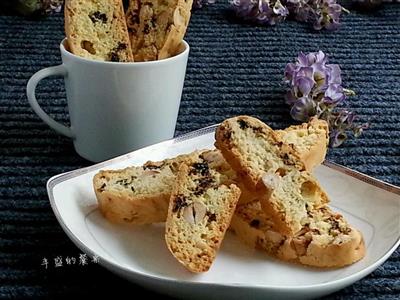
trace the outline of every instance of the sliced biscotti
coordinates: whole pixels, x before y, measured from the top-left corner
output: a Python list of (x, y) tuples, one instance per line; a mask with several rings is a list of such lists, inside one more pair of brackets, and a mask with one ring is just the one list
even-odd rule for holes
[(305, 166), (293, 145), (284, 143), (280, 137), (268, 126), (259, 120), (248, 116), (240, 116), (223, 121), (216, 131), (216, 147), (221, 150), (222, 154), (243, 181), (248, 189), (259, 195), (264, 211), (273, 218), (278, 231), (284, 234), (293, 235), (300, 231), (309, 212), (322, 206), (328, 202), (328, 197), (311, 173), (305, 170)]
[[(167, 216), (168, 204), (172, 189), (178, 169), (179, 164), (189, 156), (183, 155), (159, 162), (148, 162), (144, 166), (132, 167), (120, 170), (105, 170), (98, 173), (94, 178), (94, 186), (100, 209), (105, 216), (111, 221), (120, 223), (143, 224), (148, 224), (156, 222), (164, 222)], [(242, 192), (239, 201), (240, 204), (244, 204), (258, 198), (246, 188), (241, 180), (237, 180), (236, 173), (225, 160), (218, 149), (210, 150), (202, 151), (202, 155), (211, 165), (215, 169), (229, 176), (236, 182)], [(320, 148), (307, 143), (308, 135), (300, 135), (295, 141), (295, 146), (304, 149), (303, 157), (312, 157), (314, 152), (321, 153)], [(286, 133), (290, 134), (297, 131), (294, 127), (280, 132), (284, 138)], [(146, 189), (145, 190), (138, 188), (143, 186), (142, 181), (145, 183)], [(303, 144), (309, 144), (311, 145), (307, 149)], [(197, 152), (188, 155), (198, 155)], [(306, 155), (307, 151), (310, 151), (310, 155)], [(298, 130), (303, 130), (300, 126)]]
[(275, 131), (283, 142), (287, 144), (292, 145), (299, 155), (302, 162), (304, 163), (306, 170), (311, 170), (316, 166), (320, 165), (325, 159), (329, 138), (329, 128), (326, 121), (313, 117), (309, 122), (289, 127), (284, 130), (277, 130)]
[(69, 50), (73, 53), (79, 56), (91, 59), (106, 61), (123, 62), (129, 62), (133, 61), (133, 56), (128, 34), (123, 7), (122, 0), (99, 0), (95, 1), (89, 0), (66, 0), (65, 5), (65, 28)]
[(101, 171), (94, 176), (93, 181), (94, 190), (98, 201), (100, 211), (109, 220), (116, 223), (141, 224), (148, 224), (158, 222), (164, 222), (166, 218), (172, 189), (181, 162), (187, 159), (191, 156), (199, 156), (197, 151), (187, 155), (181, 155), (172, 159), (168, 159), (157, 162), (148, 162), (142, 166), (134, 167), (130, 167), (120, 170), (105, 170)]
[(234, 184), (232, 184), (230, 178), (211, 167), (207, 161), (199, 157), (198, 159), (189, 161), (181, 165), (176, 183), (170, 200), (166, 224), (165, 239), (168, 248), (175, 258), (189, 270), (193, 272), (203, 272), (208, 270), (213, 262), (229, 225), (240, 195), (240, 189)]
[(224, 157), (241, 178), (250, 190), (255, 190), (259, 187), (263, 187), (261, 179), (264, 174), (271, 169), (275, 171), (282, 167), (286, 169), (296, 169), (301, 171), (305, 170), (304, 163), (300, 161), (300, 156), (293, 148), (288, 145), (283, 143), (278, 135), (268, 126), (259, 120), (255, 118), (247, 116), (239, 116), (233, 118), (227, 119), (217, 128), (215, 136), (216, 141), (215, 146), (220, 150)]
[[(209, 166), (218, 172), (222, 173), (231, 180), (235, 180), (235, 172), (232, 170), (219, 151), (215, 150), (211, 150), (195, 151), (191, 153), (177, 156), (177, 157), (156, 162), (149, 161), (142, 166), (129, 167), (121, 170), (103, 170), (96, 174), (93, 179), (94, 190), (97, 198), (100, 210), (105, 217), (111, 221), (116, 223), (139, 224), (148, 224), (165, 221), (167, 214), (169, 201), (176, 178), (180, 164), (188, 159), (200, 158), (208, 162)], [(253, 200), (252, 195), (243, 188), (247, 197)], [(245, 204), (248, 200), (243, 200)]]
[(264, 213), (259, 202), (255, 201), (246, 205), (238, 206), (232, 219), (231, 224), (231, 228), (242, 241), (253, 248), (261, 249), (271, 256), (287, 261), (299, 263), (306, 265), (318, 267), (340, 267), (354, 263), (364, 257), (365, 253), (365, 247), (363, 238), (360, 232), (356, 229), (350, 226), (340, 214), (335, 213), (325, 206), (316, 210), (311, 213), (301, 231), (297, 233), (294, 237), (288, 237), (277, 232), (274, 228), (274, 221)]
[(167, 58), (177, 54), (186, 31), (190, 18), (192, 4), (193, 0), (130, 0), (128, 9), (126, 13), (126, 20), (135, 61), (149, 61)]

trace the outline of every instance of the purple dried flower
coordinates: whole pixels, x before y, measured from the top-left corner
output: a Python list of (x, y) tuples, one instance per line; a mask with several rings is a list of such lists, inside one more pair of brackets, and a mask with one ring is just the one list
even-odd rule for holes
[(330, 137), (330, 147), (338, 147), (346, 140), (348, 136), (346, 132), (351, 131), (355, 137), (359, 137), (364, 129), (368, 129), (369, 125), (368, 123), (358, 125), (354, 123), (357, 117), (354, 112), (352, 112), (345, 110), (337, 110), (339, 111), (329, 113), (324, 116), (328, 123), (330, 128), (332, 128), (329, 135)]
[(327, 56), (321, 51), (307, 54), (300, 53), (296, 62), (287, 64), (285, 71), (285, 77), (286, 81), (291, 87), (292, 98), (287, 98), (287, 104), (293, 104), (293, 98), (309, 97), (315, 101), (322, 102), (317, 105), (336, 105), (344, 101), (345, 97), (341, 84), (340, 67), (334, 64), (327, 64)]
[(237, 16), (247, 21), (251, 21), (259, 24), (263, 24), (274, 25), (279, 22), (285, 19), (289, 12), (287, 8), (278, 0), (231, 0), (230, 3)]
[(297, 100), (293, 105), (290, 111), (290, 113), (293, 119), (304, 122), (308, 121), (312, 116), (316, 115), (316, 104), (313, 100), (308, 97), (302, 97)]
[(325, 104), (329, 105), (333, 105), (335, 106), (341, 103), (345, 100), (345, 94), (343, 93), (343, 89), (341, 85), (337, 84), (329, 84), (324, 94), (324, 96), (322, 100)]
[(297, 77), (295, 83), (296, 90), (296, 94), (300, 95), (300, 97), (308, 96), (311, 92), (312, 89), (315, 84), (315, 81), (312, 79), (308, 77), (304, 76), (300, 77)]
[(330, 30), (336, 30), (339, 26), (339, 21), (342, 10), (341, 5), (337, 4), (335, 0), (315, 0), (314, 14), (312, 16), (313, 20), (312, 21), (314, 29), (319, 30), (323, 28)]
[(199, 9), (205, 6), (207, 6), (211, 4), (214, 4), (215, 2), (215, 0), (194, 0), (193, 3), (192, 7), (196, 9)]
[(330, 30), (336, 30), (339, 26), (339, 21), (342, 10), (343, 11), (349, 12), (346, 10), (334, 0), (286, 0), (286, 4), (291, 14), (297, 20), (301, 22), (305, 22), (313, 24), (314, 29), (319, 30), (324, 28)]
[(341, 70), (339, 65), (335, 64), (329, 64), (331, 65), (327, 65), (326, 68), (329, 69), (328, 76), (329, 74), (328, 80), (328, 84), (340, 84), (342, 83), (341, 74)]
[(328, 57), (321, 51), (307, 54), (300, 53), (295, 63), (287, 63), (285, 70), (285, 80), (290, 88), (286, 96), (286, 103), (291, 106), (290, 113), (293, 119), (304, 122), (307, 122), (312, 116), (316, 116), (327, 121), (330, 129), (331, 146), (336, 147), (342, 144), (347, 137), (347, 131), (352, 131), (354, 136), (358, 137), (364, 129), (368, 128), (368, 124), (356, 125), (354, 122), (356, 115), (352, 112), (345, 110), (338, 110), (337, 106), (345, 102), (346, 96), (356, 95), (352, 90), (344, 89), (341, 85), (342, 81), (340, 67), (335, 64), (328, 64)]
[(327, 60), (326, 55), (321, 51), (319, 51), (314, 53), (310, 53), (306, 55), (304, 53), (300, 53), (295, 63), (290, 63), (286, 65), (285, 72), (285, 78), (293, 83), (296, 77), (303, 76), (309, 77), (314, 80), (318, 87), (323, 86), (327, 84), (334, 83), (341, 83), (340, 72), (339, 66), (330, 64), (331, 65), (326, 64)]
[(261, 24), (273, 25), (280, 21), (284, 20), (290, 13), (296, 20), (313, 24), (314, 28), (317, 30), (324, 28), (331, 30), (338, 29), (340, 16), (342, 11), (349, 12), (345, 9), (334, 0), (229, 0), (237, 16), (243, 19)]
[(273, 8), (273, 13), (279, 16), (285, 17), (288, 16), (289, 12), (287, 8), (284, 6), (282, 4), (279, 0), (277, 0), (274, 5)]
[(347, 135), (346, 133), (336, 129), (332, 129), (329, 135), (329, 145), (334, 148), (337, 147), (338, 147), (347, 139)]
[(308, 0), (286, 0), (286, 4), (290, 12), (294, 17), (297, 20), (301, 22), (309, 22), (311, 14), (312, 14), (312, 9), (310, 5), (308, 5)]
[(319, 30), (325, 28), (331, 30), (337, 29), (339, 26), (339, 21), (342, 11), (349, 12), (335, 1), (338, 0), (229, 0), (237, 16), (243, 19), (257, 23), (262, 24), (274, 25), (278, 22), (284, 20), (290, 13), (296, 20), (313, 24), (315, 30)]

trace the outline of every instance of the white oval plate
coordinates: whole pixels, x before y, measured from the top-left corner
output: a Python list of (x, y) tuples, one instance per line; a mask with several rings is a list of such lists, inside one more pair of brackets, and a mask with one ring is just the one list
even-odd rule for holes
[(178, 263), (167, 250), (164, 240), (164, 229), (162, 224), (135, 227), (112, 224), (103, 218), (99, 212), (92, 184), (92, 178), (101, 169), (117, 169), (133, 165), (140, 165), (149, 160), (160, 160), (198, 149), (213, 148), (215, 126), (211, 126), (168, 141), (164, 142), (85, 168), (55, 176), (48, 181), (47, 186), (50, 203), (57, 218), (67, 235), (79, 248), (90, 256), (97, 255), (102, 266), (119, 275), (158, 292), (165, 293), (175, 297), (196, 299), (269, 299), (276, 298), (299, 299), (317, 297), (331, 293), (351, 284), (372, 272), (390, 256), (400, 243), (400, 188), (390, 185), (344, 167), (327, 162), (315, 170), (315, 174), (331, 199), (331, 206), (344, 215), (351, 224), (360, 229), (364, 236), (367, 250), (366, 257), (351, 266), (332, 270), (324, 270), (286, 263), (271, 258), (260, 251), (251, 249), (240, 243), (232, 233), (228, 232), (220, 250), (210, 270), (203, 274), (191, 274)]

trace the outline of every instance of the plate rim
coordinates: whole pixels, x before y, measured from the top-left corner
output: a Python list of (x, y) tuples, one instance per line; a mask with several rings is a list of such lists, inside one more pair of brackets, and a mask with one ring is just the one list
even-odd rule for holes
[[(318, 289), (351, 284), (363, 278), (372, 272), (387, 260), (400, 245), (400, 234), (394, 243), (385, 254), (365, 268), (355, 273), (339, 279), (315, 284), (298, 286), (294, 285), (282, 286), (259, 284), (252, 285), (240, 283), (223, 283), (203, 282), (189, 281), (148, 274), (116, 263), (102, 256), (99, 256), (99, 263), (107, 268), (118, 270), (152, 280), (168, 283), (199, 286), (205, 286), (237, 288), (244, 288), (272, 290), (293, 291), (303, 291), (309, 289)], [(72, 178), (84, 175), (97, 169), (100, 169), (116, 162), (124, 161), (135, 155), (136, 152), (181, 142), (196, 136), (208, 134), (214, 131), (219, 124), (216, 124), (193, 131), (189, 132), (171, 139), (133, 151), (111, 159), (82, 168), (66, 172), (53, 176), (47, 181), (46, 186), (50, 204), (54, 214), (62, 228), (67, 235), (74, 243), (79, 248), (84, 252), (91, 255), (98, 255), (85, 245), (85, 243), (78, 238), (65, 223), (61, 215), (55, 202), (54, 191), (55, 186)], [(396, 195), (400, 195), (400, 187), (372, 177), (363, 173), (333, 162), (325, 160), (323, 164), (327, 167), (348, 175), (360, 180), (366, 183), (377, 187)]]

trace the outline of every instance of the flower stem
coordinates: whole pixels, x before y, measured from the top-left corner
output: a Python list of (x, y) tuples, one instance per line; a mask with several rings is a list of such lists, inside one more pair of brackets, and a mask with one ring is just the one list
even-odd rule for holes
[(349, 13), (351, 12), (342, 6), (342, 11), (346, 12), (344, 13), (351, 14)]
[(343, 91), (346, 96), (355, 96), (356, 94), (353, 90), (349, 89), (343, 88)]

